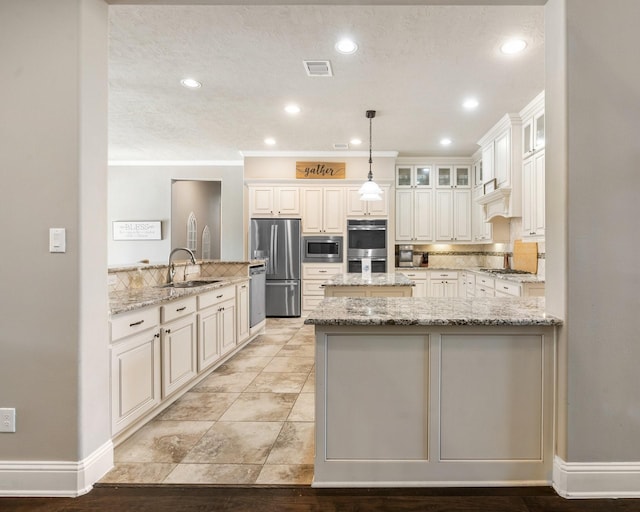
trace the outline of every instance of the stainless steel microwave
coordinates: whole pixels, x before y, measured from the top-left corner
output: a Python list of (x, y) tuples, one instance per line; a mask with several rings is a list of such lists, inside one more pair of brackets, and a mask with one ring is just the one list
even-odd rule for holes
[(343, 236), (307, 236), (303, 238), (303, 262), (340, 263), (343, 261)]

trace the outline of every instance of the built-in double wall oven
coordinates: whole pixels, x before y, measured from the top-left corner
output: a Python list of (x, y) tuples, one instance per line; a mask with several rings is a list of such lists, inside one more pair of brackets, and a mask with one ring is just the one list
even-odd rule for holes
[(362, 271), (362, 258), (371, 258), (371, 271), (377, 273), (383, 273), (387, 271), (387, 221), (384, 219), (348, 219), (347, 224), (347, 271), (350, 273), (358, 273)]
[(336, 263), (343, 263), (343, 236), (305, 236), (303, 239), (303, 262)]

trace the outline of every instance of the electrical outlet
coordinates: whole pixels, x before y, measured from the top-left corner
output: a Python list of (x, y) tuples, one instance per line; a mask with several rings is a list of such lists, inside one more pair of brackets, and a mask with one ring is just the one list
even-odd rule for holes
[(0, 408), (0, 432), (7, 432), (12, 433), (16, 431), (15, 424), (15, 420), (16, 412), (15, 408)]

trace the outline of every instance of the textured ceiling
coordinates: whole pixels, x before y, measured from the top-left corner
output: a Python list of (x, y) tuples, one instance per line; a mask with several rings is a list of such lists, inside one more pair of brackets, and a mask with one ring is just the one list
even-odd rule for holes
[[(346, 143), (356, 135), (365, 142), (357, 150), (368, 150), (367, 109), (378, 110), (372, 125), (374, 151), (396, 150), (402, 156), (431, 155), (470, 155), (477, 149), (476, 142), (506, 112), (517, 112), (544, 88), (544, 8), (539, 6), (320, 6), (316, 5), (226, 6), (146, 6), (110, 5), (109, 104), (109, 160), (241, 160), (241, 151), (332, 151), (334, 143)], [(334, 77), (307, 77), (301, 61), (311, 59), (331, 60)], [(510, 36), (520, 36), (528, 41), (528, 48), (519, 57), (500, 54), (499, 44)], [(339, 55), (334, 48), (335, 42), (345, 34), (355, 38), (361, 49), (354, 55)], [(464, 97), (477, 96), (481, 106), (472, 113), (460, 107)], [(188, 76), (202, 81), (202, 89), (190, 90), (181, 87), (180, 80)], [(289, 101), (299, 104), (303, 111), (293, 118), (282, 111)], [(276, 138), (277, 145), (267, 149), (263, 141), (267, 135)], [(445, 149), (438, 142), (445, 135), (454, 141)]]

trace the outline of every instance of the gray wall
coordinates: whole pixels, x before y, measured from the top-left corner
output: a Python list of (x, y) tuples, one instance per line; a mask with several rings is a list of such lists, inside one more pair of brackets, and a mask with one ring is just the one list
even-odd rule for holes
[[(208, 225), (211, 235), (211, 259), (220, 259), (220, 233), (221, 183), (217, 181), (178, 180), (173, 182), (171, 195), (172, 199), (171, 216), (171, 241), (172, 247), (187, 247), (187, 221), (191, 212), (195, 215), (197, 222), (197, 233), (196, 258), (203, 258), (203, 229)], [(187, 257), (186, 253), (177, 256), (182, 259)]]
[[(4, 246), (14, 250), (4, 252), (0, 266), (0, 406), (17, 408), (17, 433), (0, 433), (0, 460), (39, 461), (79, 461), (109, 440), (109, 398), (106, 260), (106, 226), (107, 6), (102, 0), (32, 0), (28, 2), (1, 1), (0, 6), (0, 79), (2, 90), (0, 97), (0, 167), (3, 176), (0, 191), (0, 223)], [(61, 226), (67, 229), (67, 253), (51, 255), (48, 251), (48, 228)]]
[[(566, 457), (569, 462), (640, 461), (640, 372), (640, 345), (638, 331), (640, 268), (637, 261), (640, 176), (640, 143), (640, 69), (638, 63), (640, 4), (637, 0), (550, 0), (546, 10), (565, 17), (556, 20), (546, 40), (553, 74), (547, 72), (547, 106), (552, 115), (549, 119), (547, 210), (547, 267), (549, 308), (552, 313), (566, 311), (566, 324), (561, 341), (566, 358), (559, 369), (566, 370)], [(563, 72), (562, 57), (552, 57), (551, 51), (563, 52), (562, 31), (566, 31), (566, 65)]]
[[(153, 263), (166, 263), (171, 248), (177, 245), (171, 243), (171, 185), (173, 180), (210, 180), (219, 181), (221, 185), (221, 237), (224, 242), (221, 248), (220, 259), (239, 260), (244, 258), (243, 215), (244, 208), (243, 187), (243, 168), (239, 166), (124, 166), (110, 165), (108, 179), (108, 255), (109, 265), (122, 265), (131, 264), (146, 258)], [(111, 224), (113, 220), (161, 220), (163, 224), (163, 239), (159, 241), (112, 241)]]

